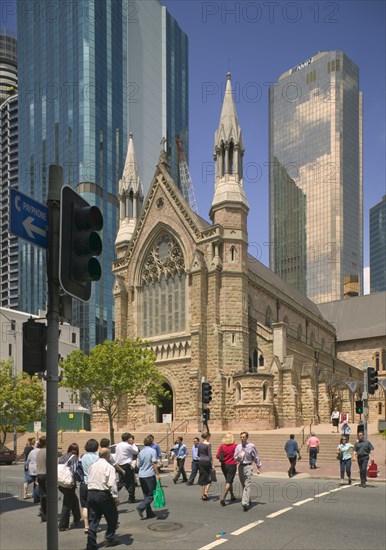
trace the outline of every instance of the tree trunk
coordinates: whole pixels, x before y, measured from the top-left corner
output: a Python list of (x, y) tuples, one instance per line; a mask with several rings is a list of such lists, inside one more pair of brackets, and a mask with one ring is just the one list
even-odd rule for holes
[(113, 423), (114, 419), (111, 413), (111, 411), (107, 411), (109, 423), (110, 442), (111, 446), (115, 444), (114, 433), (114, 428)]

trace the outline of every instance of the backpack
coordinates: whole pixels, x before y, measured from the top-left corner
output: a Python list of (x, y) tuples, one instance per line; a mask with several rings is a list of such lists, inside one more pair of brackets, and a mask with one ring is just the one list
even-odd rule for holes
[(58, 464), (57, 474), (59, 487), (66, 488), (74, 488), (75, 483), (74, 473), (72, 467), (68, 464), (72, 457), (64, 464)]

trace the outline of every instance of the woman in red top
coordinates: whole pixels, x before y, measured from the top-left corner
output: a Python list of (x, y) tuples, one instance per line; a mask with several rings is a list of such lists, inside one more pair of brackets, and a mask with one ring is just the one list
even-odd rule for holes
[(220, 501), (220, 506), (226, 506), (225, 499), (229, 491), (231, 495), (231, 501), (237, 500), (233, 493), (233, 483), (237, 468), (237, 463), (234, 459), (234, 452), (237, 445), (234, 441), (234, 437), (231, 433), (227, 433), (223, 439), (222, 444), (217, 451), (216, 458), (220, 460), (221, 464), (221, 468), (225, 478), (226, 483), (224, 493), (222, 498)]

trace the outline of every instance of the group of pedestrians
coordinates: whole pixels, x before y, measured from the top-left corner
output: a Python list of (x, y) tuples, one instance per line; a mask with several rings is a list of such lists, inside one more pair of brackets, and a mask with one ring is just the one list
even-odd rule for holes
[[(261, 468), (261, 462), (255, 445), (248, 441), (249, 434), (245, 431), (240, 433), (240, 444), (235, 444), (233, 434), (229, 433), (225, 435), (220, 446), (217, 451), (216, 458), (221, 462), (221, 469), (225, 479), (225, 487), (220, 499), (220, 506), (225, 506), (228, 493), (232, 502), (237, 500), (233, 491), (233, 485), (237, 470), (239, 467), (239, 477), (242, 488), (242, 507), (245, 512), (250, 508), (250, 492), (253, 470), (253, 464), (255, 464), (259, 475)], [(216, 480), (216, 473), (213, 466), (212, 446), (210, 442), (211, 433), (205, 431), (201, 436), (201, 442), (198, 437), (194, 437), (191, 453), (191, 473), (188, 479), (184, 468), (185, 460), (188, 455), (188, 450), (181, 436), (177, 439), (172, 450), (172, 456), (177, 460), (177, 470), (173, 481), (176, 484), (181, 474), (183, 482), (190, 486), (194, 484), (195, 479), (198, 473), (198, 483), (201, 487), (201, 499), (207, 502), (209, 498), (209, 490), (212, 482)]]

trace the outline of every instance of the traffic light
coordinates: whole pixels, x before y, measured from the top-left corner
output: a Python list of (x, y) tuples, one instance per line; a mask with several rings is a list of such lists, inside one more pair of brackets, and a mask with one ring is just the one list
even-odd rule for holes
[(205, 404), (209, 404), (212, 400), (212, 386), (207, 382), (202, 382), (202, 403)]
[(378, 380), (377, 371), (372, 367), (368, 367), (367, 370), (368, 391), (368, 393), (373, 395), (377, 389), (378, 387)]
[(23, 356), (22, 367), (23, 371), (31, 375), (37, 373), (46, 371), (46, 355), (47, 333), (47, 326), (30, 318), (29, 320), (23, 323)]
[(356, 400), (355, 405), (356, 403), (356, 413), (359, 414), (363, 414), (363, 401), (361, 400)]
[(203, 421), (206, 422), (210, 420), (210, 409), (203, 409)]
[(91, 294), (91, 287), (92, 281), (99, 281), (102, 272), (100, 262), (93, 256), (99, 256), (102, 251), (102, 242), (98, 233), (103, 227), (103, 219), (101, 211), (96, 206), (92, 206), (69, 186), (63, 186), (61, 197), (60, 224), (59, 279), (61, 285), (66, 293), (83, 301), (89, 301)]

